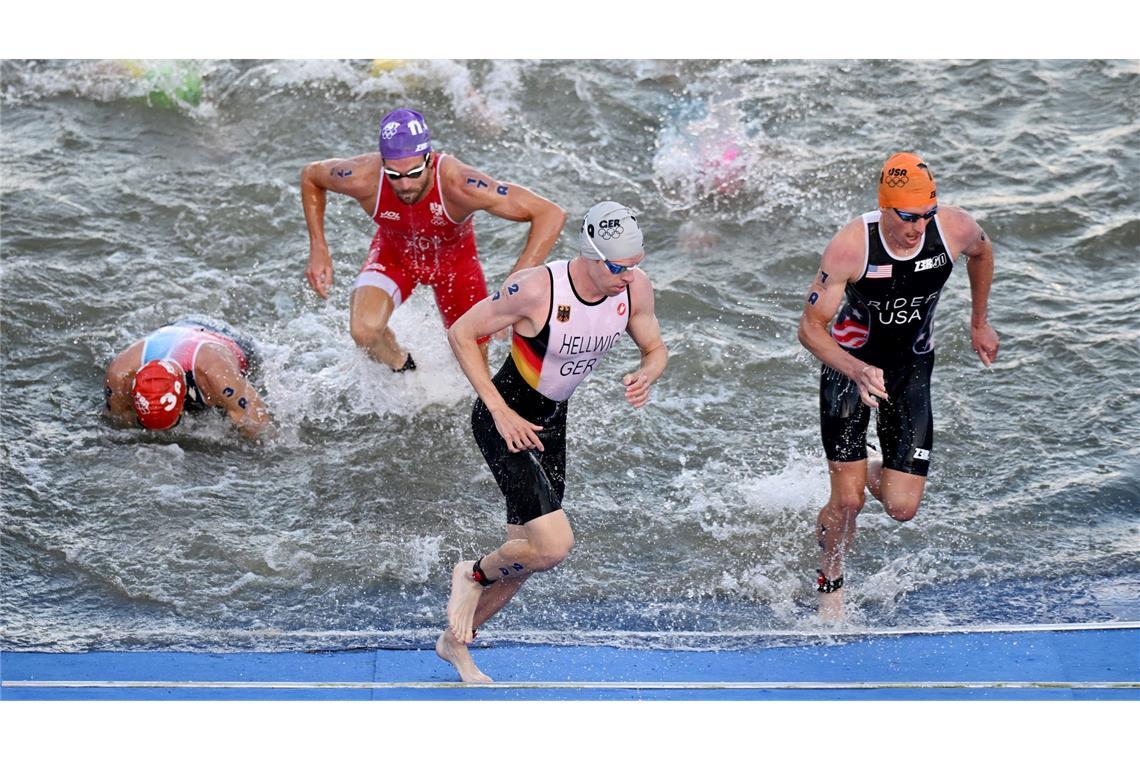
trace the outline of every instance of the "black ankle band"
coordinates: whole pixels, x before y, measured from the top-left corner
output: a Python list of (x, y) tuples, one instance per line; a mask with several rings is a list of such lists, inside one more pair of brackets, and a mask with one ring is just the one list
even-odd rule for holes
[(400, 368), (391, 370), (397, 373), (415, 370), (416, 365), (409, 351), (405, 362)]
[(832, 580), (827, 579), (821, 570), (819, 570), (817, 580), (817, 590), (822, 593), (832, 593), (843, 587), (843, 577), (840, 576)]
[(496, 580), (489, 580), (486, 576), (481, 567), (482, 556), (475, 563), (473, 568), (472, 575), (474, 579), (482, 586), (485, 587), (493, 584)]

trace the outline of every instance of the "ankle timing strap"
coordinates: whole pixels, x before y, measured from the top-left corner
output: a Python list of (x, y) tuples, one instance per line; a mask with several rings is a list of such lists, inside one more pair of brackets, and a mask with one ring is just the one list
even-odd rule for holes
[(477, 581), (481, 586), (485, 587), (493, 584), (496, 580), (489, 580), (484, 573), (480, 564), (483, 557), (481, 557), (475, 562), (472, 573), (473, 579)]
[(832, 593), (843, 587), (843, 577), (840, 576), (832, 580), (827, 579), (822, 570), (818, 570), (817, 585), (817, 590), (822, 593)]
[(413, 370), (417, 368), (412, 356), (409, 351), (404, 364), (399, 368), (393, 368), (391, 372), (400, 373)]

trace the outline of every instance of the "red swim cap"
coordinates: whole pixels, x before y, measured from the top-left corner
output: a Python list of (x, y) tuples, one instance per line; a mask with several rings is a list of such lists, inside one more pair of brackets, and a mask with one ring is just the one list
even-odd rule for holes
[(143, 428), (160, 430), (169, 428), (176, 424), (181, 416), (186, 395), (186, 380), (184, 370), (173, 360), (154, 360), (144, 365), (136, 372), (131, 390), (134, 409)]

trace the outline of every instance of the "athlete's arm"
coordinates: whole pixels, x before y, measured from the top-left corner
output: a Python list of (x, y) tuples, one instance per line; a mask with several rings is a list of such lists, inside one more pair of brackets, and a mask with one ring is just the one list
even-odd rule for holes
[(369, 214), (368, 201), (374, 201), (379, 179), (380, 162), (379, 154), (367, 154), (349, 159), (332, 159), (307, 164), (301, 171), (301, 197), (310, 243), (310, 250), (306, 276), (312, 288), (323, 298), (327, 298), (329, 286), (333, 283), (333, 268), (324, 230), (324, 221), (327, 191), (352, 196)]
[(864, 262), (864, 236), (862, 221), (857, 218), (839, 231), (826, 247), (821, 260), (820, 268), (811, 284), (800, 320), (798, 335), (801, 344), (822, 362), (845, 375), (857, 384), (862, 402), (874, 408), (879, 408), (876, 397), (886, 399), (887, 394), (882, 370), (856, 358), (841, 347), (829, 333), (828, 326), (840, 308), (847, 283), (860, 279)]
[(652, 285), (647, 275), (639, 270), (633, 270), (637, 273), (629, 288), (631, 308), (626, 330), (641, 351), (641, 360), (638, 369), (622, 378), (627, 400), (634, 408), (640, 408), (648, 401), (652, 384), (664, 373), (668, 358), (668, 351), (661, 338), (659, 322), (655, 314), (655, 302)]
[(521, 186), (496, 180), (482, 172), (449, 157), (441, 168), (441, 191), (454, 218), (463, 219), (478, 210), (483, 210), (496, 216), (516, 222), (529, 222), (530, 229), (526, 243), (510, 274), (542, 265), (560, 235), (566, 220), (566, 212), (551, 201)]
[(134, 371), (138, 368), (141, 358), (141, 342), (137, 342), (113, 358), (107, 368), (104, 386), (104, 396), (105, 402), (104, 413), (110, 423), (116, 427), (136, 427), (138, 423), (131, 397), (131, 389)]
[(953, 208), (950, 217), (950, 234), (953, 246), (961, 248), (962, 253), (967, 257), (967, 271), (971, 292), (971, 345), (985, 366), (990, 366), (997, 356), (1000, 341), (995, 329), (988, 323), (988, 302), (994, 274), (994, 264), (993, 247), (987, 235), (970, 215), (961, 209)]
[(532, 448), (544, 449), (536, 433), (543, 427), (531, 423), (511, 409), (494, 384), (477, 342), (480, 338), (511, 326), (525, 335), (536, 335), (545, 319), (550, 299), (550, 280), (546, 267), (522, 270), (508, 278), (503, 287), (473, 306), (454, 323), (448, 331), (449, 343), (461, 367), (472, 386), (492, 415), (498, 431), (512, 453)]
[(271, 419), (267, 406), (251, 383), (244, 377), (227, 349), (213, 344), (205, 344), (199, 350), (196, 363), (195, 381), (201, 391), (207, 404), (223, 409), (233, 424), (243, 436), (249, 439), (257, 439), (268, 429)]

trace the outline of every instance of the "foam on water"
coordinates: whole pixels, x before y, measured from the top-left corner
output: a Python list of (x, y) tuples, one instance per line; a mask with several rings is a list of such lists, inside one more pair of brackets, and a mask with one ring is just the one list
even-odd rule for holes
[[(1135, 251), (1140, 245), (1136, 66), (1117, 62), (402, 61), (137, 62), (154, 74), (130, 75), (119, 62), (3, 62), (2, 278), (3, 580), (0, 632), (5, 648), (161, 647), (250, 649), (429, 643), (441, 624), (451, 565), (491, 549), (503, 538), (503, 502), (468, 430), (473, 392), (450, 354), (430, 292), (422, 288), (394, 314), (393, 326), (419, 367), (399, 376), (367, 359), (348, 334), (348, 295), (374, 227), (353, 201), (330, 198), (325, 222), (337, 280), (325, 303), (303, 281), (307, 241), (296, 175), (307, 161), (374, 150), (376, 120), (397, 104), (422, 109), (440, 146), (474, 166), (542, 193), (570, 211), (571, 221), (552, 258), (571, 256), (577, 215), (603, 197), (639, 208), (670, 366), (643, 411), (625, 404), (619, 379), (639, 358), (624, 339), (575, 395), (570, 410), (566, 507), (578, 544), (565, 566), (534, 580), (488, 631), (530, 641), (585, 640), (641, 646), (724, 647), (764, 630), (827, 633), (814, 618), (815, 517), (829, 489), (817, 423), (818, 366), (794, 337), (805, 290), (833, 231), (875, 202), (871, 178), (890, 151), (918, 147), (933, 164), (947, 202), (965, 205), (995, 241), (998, 271), (989, 311), (1004, 343), (997, 365), (985, 372), (970, 351), (968, 278), (955, 271), (938, 312), (934, 470), (918, 518), (899, 525), (870, 499), (847, 567), (852, 627), (1084, 621), (1135, 615), (1140, 484), (1133, 430), (1140, 426)], [(148, 330), (192, 311), (222, 318), (260, 342), (264, 361), (258, 380), (273, 410), (276, 434), (262, 444), (242, 441), (217, 414), (188, 418), (172, 433), (109, 429), (100, 418), (102, 370), (113, 355)], [(501, 282), (526, 242), (526, 226), (479, 215), (474, 219), (489, 283)], [(178, 100), (176, 81), (154, 82), (183, 63), (202, 77), (199, 104)], [(493, 370), (508, 350), (492, 343)], [(157, 89), (174, 107), (146, 102)]]
[(391, 370), (369, 358), (352, 340), (347, 329), (347, 314), (342, 304), (329, 304), (319, 312), (303, 313), (281, 324), (274, 334), (288, 337), (288, 342), (261, 342), (264, 356), (263, 382), (269, 398), (274, 399), (275, 419), (283, 432), (305, 423), (327, 425), (336, 428), (355, 418), (390, 415), (414, 417), (433, 406), (449, 407), (474, 396), (445, 339), (438, 310), (425, 298), (416, 298), (395, 312), (390, 324), (402, 343), (413, 348), (418, 370), (394, 375)]

